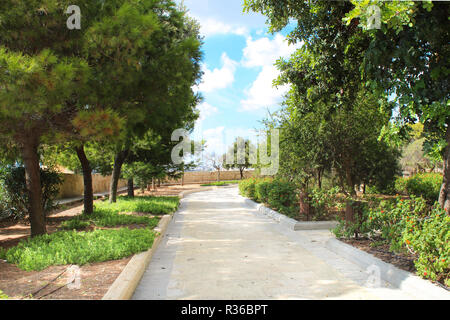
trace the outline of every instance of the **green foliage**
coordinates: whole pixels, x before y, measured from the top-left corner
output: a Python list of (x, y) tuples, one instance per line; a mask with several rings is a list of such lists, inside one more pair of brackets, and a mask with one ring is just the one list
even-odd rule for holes
[(334, 229), (332, 231), (337, 238), (346, 238), (344, 239), (352, 238), (356, 236), (361, 237), (359, 236), (366, 237), (370, 235), (372, 231), (370, 224), (369, 215), (372, 209), (379, 207), (380, 201), (376, 199), (372, 198), (363, 202), (359, 201), (357, 202), (352, 199), (348, 199), (346, 200), (349, 205), (353, 207), (356, 213), (354, 217), (354, 222), (345, 221), (345, 219), (338, 216), (337, 221), (339, 222), (338, 226)]
[(256, 183), (255, 188), (255, 200), (261, 203), (269, 203), (269, 194), (273, 180), (274, 179), (269, 178), (265, 178), (265, 179), (260, 180)]
[(435, 173), (429, 174), (418, 174), (409, 179), (408, 179), (406, 188), (409, 194), (419, 197), (420, 196), (427, 200), (429, 203), (433, 203), (438, 200), (440, 191), (442, 184), (442, 175)]
[[(25, 177), (25, 169), (21, 166), (9, 166), (2, 168), (0, 175), (2, 193), (1, 198), (2, 196), (3, 215), (18, 218), (23, 218), (29, 213), (28, 204), (28, 194)], [(56, 207), (54, 201), (59, 193), (59, 188), (62, 182), (62, 178), (57, 172), (52, 169), (40, 168), (40, 175), (42, 190), (44, 212), (48, 214), (50, 212)]]
[(127, 213), (131, 212), (146, 213), (150, 213), (154, 215), (161, 215), (170, 214), (176, 211), (179, 205), (179, 197), (150, 197), (152, 196), (129, 198), (131, 197), (120, 196), (117, 203), (110, 203), (106, 201), (98, 202), (95, 205), (96, 209), (102, 211), (104, 210), (109, 212), (116, 213)]
[(275, 210), (281, 213), (290, 217), (294, 217), (298, 215), (299, 210), (297, 196), (296, 192), (296, 188), (294, 184), (290, 182), (279, 180), (274, 180), (270, 185), (268, 195), (268, 204)]
[(0, 290), (0, 300), (6, 300), (10, 298), (5, 294), (4, 294), (2, 290)]
[(98, 227), (113, 227), (131, 225), (136, 224), (140, 224), (145, 225), (151, 228), (156, 227), (159, 221), (159, 218), (153, 218), (142, 216), (135, 216), (123, 214), (120, 214), (116, 212), (105, 209), (98, 209), (96, 208), (92, 214), (78, 216), (70, 220), (66, 221), (62, 224), (62, 229), (67, 230), (82, 230), (87, 228), (92, 224)]
[(342, 204), (338, 195), (340, 191), (339, 187), (333, 187), (335, 188), (327, 189), (313, 188), (308, 192), (309, 198), (309, 202), (314, 211), (313, 214), (313, 220), (322, 220), (329, 214), (331, 210), (335, 209), (342, 210)]
[(171, 214), (178, 208), (179, 202), (179, 198), (175, 197), (136, 197), (132, 198), (126, 197), (120, 197), (118, 202), (112, 204), (106, 201), (96, 203), (95, 208), (93, 213), (88, 215), (83, 214), (67, 221), (62, 224), (62, 229), (69, 230), (83, 230), (93, 224), (98, 227), (113, 227), (137, 224), (140, 225), (145, 225), (150, 228), (156, 227), (159, 221), (159, 217), (134, 216), (123, 213), (145, 213), (155, 215)]
[(429, 204), (433, 204), (439, 198), (439, 194), (442, 182), (442, 175), (437, 173), (424, 173), (415, 175), (409, 178), (405, 177), (397, 177), (395, 181), (395, 190), (397, 194), (409, 195), (417, 197), (422, 197), (427, 200)]
[[(87, 228), (91, 225), (91, 222), (87, 220), (88, 217), (78, 217), (71, 219), (62, 223), (61, 228), (61, 229), (66, 230), (83, 230)], [(83, 219), (83, 218), (86, 219), (86, 221), (84, 220)]]
[(10, 263), (16, 264), (21, 270), (30, 271), (34, 270), (39, 271), (53, 265), (65, 265), (70, 264), (83, 265), (89, 263), (121, 259), (140, 252), (147, 250), (152, 246), (156, 233), (149, 229), (142, 229), (130, 230), (126, 227), (118, 230), (97, 230), (90, 232), (62, 231), (48, 235), (38, 236), (28, 240), (20, 242), (17, 246), (8, 250), (6, 254), (6, 260)]
[(231, 180), (229, 181), (224, 181), (208, 183), (207, 184), (203, 184), (200, 186), (227, 186), (231, 184), (237, 184), (241, 181), (239, 180)]
[(411, 215), (405, 219), (405, 227), (402, 234), (403, 236), (402, 240), (409, 249), (418, 254), (418, 259), (414, 262), (419, 275), (425, 278), (441, 282), (450, 287), (450, 215), (437, 205), (434, 205), (427, 217), (415, 215)]
[[(234, 142), (228, 153), (232, 155), (233, 163), (229, 164), (224, 163), (224, 169), (231, 169), (235, 168), (239, 169), (242, 175), (244, 170), (252, 167), (250, 160), (251, 149), (254, 148), (256, 151), (256, 147), (252, 145), (251, 141), (249, 139), (245, 140), (245, 139), (241, 137), (237, 137)], [(238, 152), (240, 147), (243, 150), (245, 150), (245, 154), (240, 155)]]
[(414, 198), (407, 200), (398, 197), (392, 201), (370, 202), (362, 209), (362, 213), (354, 224), (348, 224), (343, 220), (334, 231), (335, 235), (340, 238), (352, 238), (357, 230), (362, 236), (377, 239), (388, 244), (393, 252), (410, 252), (417, 256), (415, 263), (418, 274), (425, 278), (449, 284), (450, 270), (449, 260), (450, 256), (450, 215), (440, 208), (437, 203), (431, 207), (421, 198)]
[(409, 178), (405, 177), (397, 177), (395, 181), (395, 192), (398, 194), (407, 195), (408, 193), (407, 189), (407, 185)]
[(248, 198), (252, 199), (256, 199), (255, 189), (257, 181), (259, 180), (255, 178), (251, 178), (249, 179), (243, 180), (239, 182), (239, 190), (241, 195)]
[(278, 212), (291, 217), (295, 217), (298, 213), (298, 203), (297, 199), (296, 188), (294, 184), (290, 182), (279, 180), (273, 180), (268, 178), (264, 179), (250, 178), (252, 179), (243, 180), (239, 182), (239, 186), (240, 194), (256, 201), (265, 203)]

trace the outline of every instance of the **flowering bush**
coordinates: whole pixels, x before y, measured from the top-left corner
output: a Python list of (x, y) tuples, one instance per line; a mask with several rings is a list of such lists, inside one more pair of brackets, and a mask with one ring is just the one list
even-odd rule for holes
[[(391, 250), (395, 252), (408, 251), (416, 257), (415, 264), (418, 274), (423, 277), (444, 283), (450, 287), (450, 215), (439, 207), (437, 203), (431, 208), (423, 198), (414, 197), (410, 200), (405, 200), (397, 197), (396, 202), (383, 201), (378, 208), (369, 208), (368, 213), (363, 215), (361, 221), (357, 221), (358, 226), (368, 237), (378, 237), (390, 244)], [(335, 230), (336, 236), (352, 237), (352, 226), (345, 229), (341, 227)]]
[(309, 193), (309, 201), (310, 205), (314, 208), (314, 213), (313, 220), (319, 220), (325, 217), (329, 214), (330, 210), (334, 209), (343, 210), (343, 204), (339, 200), (337, 196), (340, 190), (338, 186), (327, 190), (325, 189), (315, 188), (311, 189)]
[(420, 216), (412, 215), (405, 217), (405, 225), (402, 234), (402, 240), (406, 247), (412, 252), (419, 256), (415, 263), (418, 274), (423, 277), (442, 282), (450, 287), (450, 215), (443, 210), (436, 204), (431, 209), (428, 216)]

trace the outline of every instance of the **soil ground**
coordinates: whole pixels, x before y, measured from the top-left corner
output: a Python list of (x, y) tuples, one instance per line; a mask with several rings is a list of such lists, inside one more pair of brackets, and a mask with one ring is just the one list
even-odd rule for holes
[[(80, 267), (81, 289), (69, 289), (66, 285), (70, 277), (69, 266), (54, 266), (38, 272), (34, 271), (30, 272), (25, 271), (0, 259), (0, 290), (10, 297), (16, 299), (59, 299), (82, 300), (100, 300), (120, 274), (131, 258), (126, 259), (90, 264)], [(30, 226), (28, 221), (2, 220), (0, 224), (0, 248), (11, 248), (30, 236)], [(83, 208), (82, 201), (69, 206), (65, 205), (51, 213), (47, 220), (47, 233), (57, 232), (62, 222), (82, 213)], [(164, 196), (177, 196), (183, 191), (201, 189), (200, 185), (187, 185), (183, 186), (162, 186), (153, 191), (145, 191), (143, 195)], [(140, 191), (136, 191), (136, 196), (142, 195)]]
[[(417, 257), (410, 253), (394, 253), (390, 251), (390, 246), (387, 244), (383, 244), (374, 246), (374, 241), (367, 239), (341, 239), (339, 240), (353, 246), (358, 249), (366, 252), (374, 256), (387, 263), (390, 263), (398, 268), (414, 274), (418, 271), (417, 270), (414, 264), (414, 261)], [(450, 291), (450, 288), (445, 286), (443, 279), (437, 279), (440, 280), (436, 284)]]

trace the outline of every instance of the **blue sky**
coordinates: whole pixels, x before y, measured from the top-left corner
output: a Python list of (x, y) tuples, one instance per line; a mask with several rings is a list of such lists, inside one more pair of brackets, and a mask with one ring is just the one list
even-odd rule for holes
[(254, 13), (243, 13), (242, 6), (243, 0), (185, 0), (184, 4), (189, 10), (189, 14), (200, 22), (202, 35), (205, 36), (203, 50), (204, 55), (203, 66), (204, 75), (202, 84), (195, 89), (203, 95), (204, 101), (198, 107), (201, 113), (201, 117), (197, 122), (192, 138), (197, 139), (205, 139), (207, 143), (207, 152), (224, 153), (236, 136), (254, 138), (253, 130), (262, 127), (260, 121), (266, 117), (268, 109), (276, 110), (282, 100), (282, 95), (287, 91), (286, 87), (277, 89), (272, 87), (272, 82), (278, 73), (273, 65), (280, 56), (287, 57), (295, 51), (295, 46), (288, 46), (285, 36), (287, 32), (271, 35), (268, 31), (264, 16)]

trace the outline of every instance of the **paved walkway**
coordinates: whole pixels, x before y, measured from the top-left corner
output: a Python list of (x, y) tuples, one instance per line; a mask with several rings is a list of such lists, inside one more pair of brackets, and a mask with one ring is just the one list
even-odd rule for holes
[(371, 288), (367, 286), (368, 274), (363, 270), (325, 248), (324, 243), (332, 235), (327, 231), (292, 231), (284, 228), (268, 218), (257, 214), (255, 210), (246, 205), (243, 198), (238, 195), (237, 188), (222, 188), (212, 191), (192, 194), (183, 199), (181, 207), (171, 223), (164, 238), (156, 252), (132, 299), (238, 299), (242, 300), (261, 299), (414, 299), (414, 297), (383, 283), (381, 288)]

